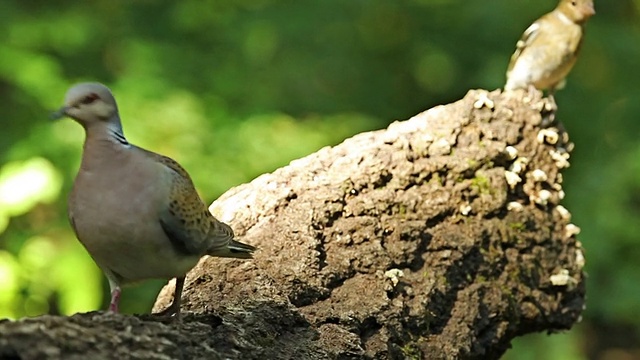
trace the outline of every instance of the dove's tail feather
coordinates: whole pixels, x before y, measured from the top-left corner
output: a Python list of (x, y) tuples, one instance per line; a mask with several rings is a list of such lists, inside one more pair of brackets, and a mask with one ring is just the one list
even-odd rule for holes
[(222, 257), (239, 258), (248, 259), (253, 258), (253, 253), (257, 248), (253, 246), (239, 242), (235, 240), (231, 240), (227, 246), (223, 248), (219, 248), (213, 249), (207, 255), (218, 257)]

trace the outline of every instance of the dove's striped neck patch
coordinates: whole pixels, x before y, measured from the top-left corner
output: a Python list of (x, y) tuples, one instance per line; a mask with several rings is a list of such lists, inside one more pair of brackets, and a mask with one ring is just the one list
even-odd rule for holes
[(123, 134), (116, 132), (112, 132), (111, 134), (115, 140), (119, 142), (120, 144), (128, 146), (130, 145), (126, 139)]
[(110, 123), (108, 126), (109, 136), (110, 134), (111, 138), (120, 144), (125, 146), (129, 148), (130, 144), (127, 140), (123, 134), (121, 125), (118, 123)]

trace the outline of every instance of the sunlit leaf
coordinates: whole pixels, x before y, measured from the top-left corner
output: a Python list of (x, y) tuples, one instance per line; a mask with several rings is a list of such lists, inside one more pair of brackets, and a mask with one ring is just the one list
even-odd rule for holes
[(13, 216), (22, 214), (28, 211), (39, 202), (50, 202), (54, 200), (58, 197), (61, 187), (61, 177), (53, 166), (49, 161), (42, 158), (35, 158), (22, 162), (16, 162), (5, 164), (0, 170), (0, 205), (6, 213)]

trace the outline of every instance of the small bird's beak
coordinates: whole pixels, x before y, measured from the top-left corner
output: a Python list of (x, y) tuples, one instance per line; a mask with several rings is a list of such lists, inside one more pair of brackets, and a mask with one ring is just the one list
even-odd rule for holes
[(68, 106), (64, 106), (62, 107), (56, 111), (52, 112), (49, 117), (52, 120), (56, 120), (61, 119), (61, 118), (66, 116), (67, 111), (69, 108)]
[(595, 9), (593, 3), (589, 5), (586, 5), (584, 11), (585, 16), (590, 17), (596, 14)]

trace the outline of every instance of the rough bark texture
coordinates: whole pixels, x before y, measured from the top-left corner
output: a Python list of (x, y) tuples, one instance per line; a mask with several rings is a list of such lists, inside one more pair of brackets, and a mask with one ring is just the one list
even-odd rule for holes
[[(204, 258), (188, 276), (183, 299), (183, 311), (193, 312), (180, 323), (163, 321), (147, 315), (138, 317), (98, 313), (80, 314), (68, 318), (47, 316), (0, 324), (0, 354), (3, 358), (28, 359), (120, 358), (167, 359), (492, 359), (502, 356), (514, 337), (531, 332), (567, 329), (580, 317), (585, 298), (582, 252), (567, 210), (557, 205), (563, 196), (561, 171), (566, 165), (572, 145), (554, 120), (555, 107), (537, 93), (476, 90), (454, 104), (437, 107), (380, 131), (360, 134), (335, 147), (329, 147), (226, 193), (212, 205), (212, 212), (231, 224), (242, 241), (261, 247), (253, 261)], [(160, 310), (171, 301), (172, 285), (162, 291), (155, 308)]]

